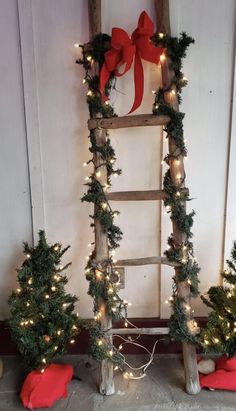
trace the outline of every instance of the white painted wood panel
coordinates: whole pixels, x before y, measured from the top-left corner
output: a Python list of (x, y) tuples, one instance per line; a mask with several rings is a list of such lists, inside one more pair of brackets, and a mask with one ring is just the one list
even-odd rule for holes
[(0, 68), (0, 81), (1, 85), (0, 102), (0, 188), (1, 196), (0, 211), (0, 320), (5, 319), (9, 313), (7, 301), (10, 293), (16, 282), (16, 267), (22, 262), (22, 241), (32, 241), (31, 212), (27, 152), (27, 146), (25, 129), (24, 106), (22, 84), (21, 61), (17, 4), (17, 0), (0, 0), (0, 47), (1, 51)]
[[(3, 138), (1, 169), (2, 200), (1, 205), (1, 268), (0, 283), (2, 298), (2, 318), (7, 312), (7, 297), (15, 279), (14, 267), (20, 259), (22, 240), (30, 240), (32, 235), (26, 138), (27, 131), (34, 225), (34, 236), (39, 228), (45, 226), (49, 241), (61, 241), (72, 246), (66, 260), (72, 260), (68, 290), (80, 296), (79, 309), (82, 317), (91, 317), (92, 301), (87, 295), (88, 284), (84, 276), (84, 264), (89, 251), (87, 244), (93, 240), (88, 215), (93, 209), (79, 201), (84, 191), (84, 179), (88, 171), (81, 166), (88, 157), (86, 89), (82, 84), (83, 69), (74, 62), (80, 51), (73, 46), (74, 42), (84, 43), (88, 37), (87, 0), (19, 0), (20, 31), (21, 35), (24, 96), (23, 100), (21, 60), (16, 0), (0, 0), (0, 26), (3, 58), (0, 63), (0, 79), (3, 84), (3, 91), (0, 97), (0, 121)], [(197, 211), (194, 227), (194, 239), (195, 248), (202, 270), (200, 277), (202, 291), (219, 281), (219, 273), (222, 260), (225, 195), (227, 168), (227, 155), (230, 126), (230, 104), (234, 54), (233, 50), (235, 1), (205, 0), (170, 0), (172, 32), (177, 36), (183, 29), (195, 38), (196, 44), (190, 48), (184, 68), (190, 84), (184, 92), (182, 109), (186, 112), (185, 128), (188, 141), (189, 155), (186, 166), (187, 180), (191, 195), (196, 199), (189, 204)], [(112, 131), (111, 137), (117, 152), (118, 164), (123, 170), (123, 175), (114, 181), (114, 190), (143, 189), (158, 189), (160, 184), (160, 129), (151, 127), (146, 130), (142, 129)], [(166, 249), (166, 240), (171, 230), (169, 218), (159, 213), (159, 206), (157, 202), (120, 203), (116, 204), (122, 214), (117, 220), (124, 232), (124, 239), (117, 254), (118, 258), (130, 258), (159, 254), (158, 248)], [(126, 268), (126, 287), (121, 294), (133, 303), (129, 312), (131, 316), (158, 316), (167, 317), (169, 313), (164, 301), (170, 294), (171, 290), (173, 270), (164, 268), (159, 282), (158, 267)], [(151, 0), (103, 0), (103, 30), (109, 32), (113, 26), (121, 26), (130, 33), (136, 26), (139, 14), (144, 8), (155, 19), (154, 8)], [(234, 213), (236, 197), (234, 188), (235, 174), (235, 139), (232, 137), (226, 228), (226, 253), (236, 232)], [(113, 93), (112, 99), (119, 114), (125, 114), (133, 102), (133, 75), (131, 71), (117, 83), (118, 93)], [(152, 97), (151, 91), (159, 80), (159, 70), (153, 65), (145, 63), (145, 94), (143, 104), (137, 112), (151, 112)], [(198, 300), (196, 307), (196, 314), (204, 314), (205, 310)], [(160, 217), (162, 217), (162, 245), (160, 241)], [(25, 131), (23, 101), (25, 105), (26, 127)]]
[[(186, 162), (187, 185), (190, 189), (190, 193), (193, 200), (188, 206), (189, 210), (194, 209), (197, 213), (194, 220), (193, 237), (196, 255), (202, 269), (200, 275), (201, 284), (200, 289), (205, 293), (212, 284), (219, 284), (223, 249), (225, 190), (227, 179), (227, 155), (229, 140), (232, 80), (234, 55), (235, 0), (229, 0), (225, 2), (218, 0), (211, 1), (205, 0), (200, 2), (196, 0), (170, 1), (172, 34), (176, 35), (181, 31), (185, 31), (195, 39), (195, 43), (189, 50), (184, 66), (184, 72), (190, 83), (183, 93), (183, 103), (180, 108), (187, 114), (184, 123), (188, 149), (188, 158)], [(162, 307), (161, 311), (162, 317), (166, 317), (169, 312), (164, 302), (169, 296), (171, 292), (171, 276), (168, 269), (163, 268), (162, 275)], [(201, 315), (207, 311), (199, 299), (194, 302), (196, 314)], [(167, 231), (163, 223), (162, 237), (164, 250), (164, 243)]]

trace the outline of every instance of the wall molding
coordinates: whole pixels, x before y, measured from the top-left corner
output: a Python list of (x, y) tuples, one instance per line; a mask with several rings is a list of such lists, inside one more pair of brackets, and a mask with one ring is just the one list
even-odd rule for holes
[[(157, 344), (156, 353), (182, 353), (182, 347), (180, 342), (172, 342), (168, 343), (164, 341), (164, 336), (142, 335), (139, 340), (139, 343), (144, 345), (147, 349), (152, 350), (154, 344), (157, 338), (161, 341)], [(15, 343), (12, 341), (9, 326), (7, 321), (0, 321), (0, 333), (1, 337), (0, 342), (0, 355), (17, 355), (18, 353)], [(68, 353), (74, 355), (83, 354), (87, 354), (89, 345), (89, 335), (88, 330), (83, 329), (79, 335), (75, 339), (75, 344), (68, 346)], [(129, 320), (138, 327), (142, 328), (153, 327), (167, 327), (169, 320), (157, 318), (137, 318)], [(124, 347), (123, 352), (126, 354), (142, 354), (145, 352), (140, 348), (129, 344)], [(208, 318), (204, 317), (200, 317), (196, 319), (200, 327), (204, 327)], [(116, 337), (114, 339), (114, 344), (118, 347), (122, 341)], [(124, 325), (118, 321), (115, 325), (116, 328), (120, 328)]]
[(225, 212), (224, 241), (223, 246), (222, 267), (223, 271), (225, 264), (225, 259), (229, 258), (232, 246), (232, 242), (236, 240), (236, 215), (235, 211), (236, 207), (236, 187), (235, 183), (236, 173), (236, 165), (235, 161), (236, 151), (236, 47), (234, 50), (234, 63), (232, 79), (232, 92), (231, 109), (229, 123), (229, 131), (228, 154), (228, 159), (226, 181), (226, 191)]
[(33, 2), (28, 0), (18, 0), (18, 8), (19, 28), (22, 70), (23, 90), (25, 115), (26, 133), (28, 156), (29, 176), (31, 197), (32, 215), (32, 229), (34, 242), (36, 241), (39, 229), (45, 229), (45, 215), (43, 189), (43, 175), (42, 158), (40, 136), (39, 115), (38, 106), (37, 83), (34, 37), (33, 20)]

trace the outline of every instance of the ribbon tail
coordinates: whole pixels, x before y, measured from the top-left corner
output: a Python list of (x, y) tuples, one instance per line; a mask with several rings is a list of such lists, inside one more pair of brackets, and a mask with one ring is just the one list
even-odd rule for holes
[(105, 94), (105, 87), (110, 77), (110, 72), (107, 68), (106, 63), (104, 63), (101, 69), (100, 74), (100, 89), (102, 101), (106, 101), (108, 98)]
[(131, 109), (128, 114), (129, 114), (136, 110), (141, 104), (143, 96), (144, 84), (144, 76), (142, 63), (141, 58), (138, 52), (137, 51), (135, 55), (134, 66), (134, 76), (135, 92), (135, 96), (132, 108)]

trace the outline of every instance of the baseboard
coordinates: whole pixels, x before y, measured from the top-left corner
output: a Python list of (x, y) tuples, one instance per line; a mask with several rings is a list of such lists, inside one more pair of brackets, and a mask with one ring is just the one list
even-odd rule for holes
[[(181, 343), (173, 342), (168, 343), (164, 341), (164, 336), (142, 335), (139, 340), (139, 343), (143, 345), (151, 351), (153, 346), (158, 337), (159, 341), (156, 350), (157, 353), (180, 353), (182, 350)], [(18, 353), (15, 343), (12, 341), (9, 327), (7, 321), (0, 321), (0, 355), (17, 355)], [(82, 330), (75, 340), (75, 344), (68, 346), (68, 354), (86, 354), (88, 350), (89, 338), (88, 330)], [(156, 327), (168, 327), (168, 320), (156, 318), (136, 318), (129, 320), (139, 328)], [(124, 347), (123, 352), (127, 354), (140, 354), (145, 352), (139, 347), (129, 344)], [(195, 319), (201, 327), (206, 324), (207, 318), (205, 317), (200, 317)], [(118, 338), (114, 338), (114, 343), (118, 346), (122, 341)], [(122, 324), (116, 323), (116, 328), (122, 327)]]

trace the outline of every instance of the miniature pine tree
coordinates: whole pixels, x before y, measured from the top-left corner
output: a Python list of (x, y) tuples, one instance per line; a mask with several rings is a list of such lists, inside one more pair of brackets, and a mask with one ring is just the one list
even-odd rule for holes
[(61, 273), (71, 264), (66, 264), (64, 267), (60, 265), (61, 259), (64, 253), (68, 250), (69, 246), (63, 249), (61, 244), (48, 245), (44, 231), (40, 231), (38, 244), (32, 248), (26, 243), (24, 243), (24, 253), (27, 257), (18, 271), (17, 269), (19, 286), (16, 291), (13, 291), (9, 299), (11, 317), (9, 321), (12, 335), (23, 358), (27, 370), (38, 369), (43, 372), (47, 365), (51, 363), (56, 355), (64, 353), (66, 349), (67, 343), (74, 343), (74, 337), (78, 332), (79, 320), (77, 315), (73, 313), (75, 303), (78, 297), (65, 293), (65, 286), (68, 281), (67, 277)]
[(222, 274), (224, 281), (224, 285), (211, 287), (208, 292), (208, 298), (201, 297), (205, 304), (213, 310), (210, 313), (206, 328), (202, 332), (202, 344), (206, 352), (219, 353), (225, 354), (230, 357), (236, 355), (236, 242), (235, 240), (231, 253), (231, 259), (226, 261), (228, 268)]

